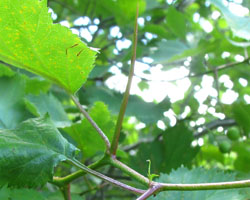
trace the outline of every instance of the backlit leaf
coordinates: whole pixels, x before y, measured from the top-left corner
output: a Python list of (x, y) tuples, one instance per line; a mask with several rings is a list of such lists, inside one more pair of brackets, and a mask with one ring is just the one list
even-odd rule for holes
[(67, 28), (57, 24), (53, 24), (46, 5), (48, 1), (28, 0), (23, 1), (17, 0), (1, 0), (0, 9), (0, 60), (13, 65), (17, 67), (22, 68), (47, 78), (53, 81), (71, 93), (75, 93), (83, 84), (91, 70), (92, 70), (96, 52), (87, 47), (82, 41)]

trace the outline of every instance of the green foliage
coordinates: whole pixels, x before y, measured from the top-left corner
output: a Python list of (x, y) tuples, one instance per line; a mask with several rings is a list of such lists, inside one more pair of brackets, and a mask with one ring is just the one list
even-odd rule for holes
[[(63, 128), (75, 141), (78, 145), (78, 147), (82, 152), (85, 159), (99, 153), (103, 152), (105, 149), (105, 144), (96, 131), (90, 124), (86, 118), (85, 118), (79, 123), (74, 124), (70, 127)], [(110, 140), (112, 138), (114, 130), (114, 121), (112, 117), (111, 117), (107, 107), (104, 103), (100, 102), (96, 102), (90, 110), (90, 115), (92, 118), (106, 134)]]
[(162, 137), (163, 137), (162, 141), (156, 140), (150, 143), (141, 144), (138, 149), (136, 156), (131, 156), (131, 164), (133, 168), (142, 173), (146, 174), (145, 160), (151, 159), (152, 164), (151, 168), (154, 173), (158, 173), (162, 172), (169, 173), (172, 169), (176, 169), (182, 165), (188, 165), (192, 160), (195, 156), (199, 150), (199, 147), (192, 147), (191, 144), (193, 137), (192, 132), (188, 130), (188, 129), (183, 123), (169, 129), (162, 133)]
[(47, 181), (52, 180), (52, 176), (54, 168), (60, 161), (62, 161), (73, 158), (77, 149), (64, 138), (61, 135), (55, 127), (47, 115), (45, 117), (41, 118), (30, 119), (22, 123), (12, 130), (0, 130), (0, 185), (8, 184), (10, 186), (27, 187), (35, 187), (40, 185), (44, 185)]
[(153, 51), (151, 56), (154, 60), (155, 64), (156, 63), (166, 64), (172, 60), (173, 60), (174, 56), (181, 54), (186, 50), (188, 49), (188, 46), (184, 43), (178, 40), (171, 40), (167, 41), (162, 41), (159, 43), (158, 44), (156, 50)]
[[(0, 37), (1, 41), (0, 46), (0, 59), (17, 67), (22, 68), (45, 77), (53, 81), (71, 93), (75, 93), (81, 86), (86, 79), (93, 66), (96, 52), (88, 48), (77, 36), (73, 34), (66, 28), (57, 24), (53, 24), (48, 12), (48, 8), (46, 6), (46, 1), (33, 1), (35, 0), (21, 1), (17, 0), (13, 1), (3, 0), (0, 6)], [(69, 48), (76, 45), (78, 45), (74, 48)]]
[[(126, 116), (134, 116), (139, 120), (142, 122), (147, 124), (154, 123), (160, 119), (163, 118), (163, 112), (168, 110), (170, 106), (170, 103), (168, 98), (167, 98), (163, 101), (157, 105), (158, 104), (152, 103), (147, 103), (144, 101), (139, 97), (135, 95), (131, 95), (129, 98), (129, 102), (128, 103), (126, 112)], [(114, 91), (110, 91), (105, 87), (90, 87), (85, 90), (86, 91), (81, 91), (80, 96), (81, 103), (86, 104), (91, 104), (91, 102), (94, 102), (100, 100), (107, 104), (109, 109), (111, 110), (113, 114), (117, 114), (118, 113), (120, 108), (120, 104), (122, 100), (122, 96), (121, 94)]]
[(233, 115), (238, 124), (243, 128), (245, 134), (248, 134), (250, 130), (249, 124), (250, 122), (250, 105), (246, 105), (242, 103), (236, 103), (235, 105), (234, 103), (232, 110), (233, 108)]
[(30, 117), (31, 115), (26, 111), (25, 106), (23, 99), (25, 92), (25, 80), (20, 76), (16, 75), (12, 77), (1, 77), (0, 80), (0, 91), (1, 95), (0, 102), (0, 128), (14, 128), (17, 124), (26, 119)]
[[(0, 199), (13, 200), (31, 199), (56, 200), (67, 199), (61, 192), (66, 183), (70, 183), (71, 200), (90, 199), (121, 199), (128, 200), (138, 198), (133, 194), (104, 184), (100, 180), (89, 175), (75, 180), (86, 172), (100, 176), (90, 171), (80, 161), (106, 175), (122, 182), (135, 187), (145, 189), (158, 173), (162, 176), (157, 180), (169, 183), (201, 183), (227, 181), (233, 181), (237, 178), (244, 180), (249, 178), (250, 162), (250, 117), (249, 96), (250, 92), (249, 41), (250, 37), (249, 28), (250, 18), (246, 11), (249, 6), (248, 2), (237, 3), (215, 0), (207, 1), (121, 0), (0, 0), (0, 186)], [(109, 155), (104, 142), (70, 98), (78, 91), (80, 102), (92, 118), (112, 142), (115, 124), (123, 97), (124, 85), (123, 81), (128, 74), (132, 50), (133, 33), (137, 2), (139, 6), (139, 18), (137, 54), (132, 88), (123, 123), (116, 157)], [(244, 190), (190, 191), (171, 191), (159, 193), (154, 199), (202, 199), (207, 200), (226, 199), (249, 200), (249, 188)], [(81, 150), (76, 160), (74, 156), (76, 149), (71, 142)], [(146, 176), (149, 181), (145, 180), (127, 166)], [(89, 45), (101, 50), (97, 57), (96, 51), (88, 47)], [(242, 16), (234, 14), (236, 7)], [(78, 172), (76, 166), (84, 171)], [(146, 160), (150, 160), (149, 167)], [(229, 169), (233, 173), (226, 173)]]
[(50, 116), (56, 127), (58, 127), (62, 128), (66, 126), (70, 126), (71, 123), (67, 116), (66, 112), (65, 112), (63, 107), (60, 101), (56, 99), (56, 97), (52, 94), (47, 94), (41, 93), (41, 94), (37, 96), (35, 95), (28, 95), (26, 96), (26, 100), (25, 102), (28, 109), (28, 110), (36, 116), (43, 116), (47, 113), (49, 113)]
[(210, 0), (214, 5), (220, 9), (228, 23), (228, 24), (236, 36), (243, 38), (247, 40), (250, 40), (250, 27), (249, 25), (250, 17), (240, 17), (236, 15), (235, 15), (230, 11), (228, 7), (227, 7), (219, 0)]
[(234, 150), (237, 154), (237, 157), (234, 163), (235, 169), (236, 169), (243, 172), (248, 173), (250, 172), (250, 143), (249, 139), (246, 141), (242, 142), (238, 142), (233, 145), (233, 152)]
[(11, 69), (4, 65), (0, 63), (0, 78), (2, 76), (6, 76), (10, 77), (14, 75), (15, 74)]
[[(156, 181), (168, 183), (196, 183), (207, 182), (205, 183), (214, 182), (221, 182), (233, 180), (235, 179), (235, 173), (225, 173), (221, 171), (214, 169), (206, 170), (202, 168), (197, 168), (190, 170), (183, 167), (173, 171), (169, 174), (161, 174), (160, 177)], [(220, 190), (198, 191), (171, 191), (159, 193), (156, 197), (152, 197), (148, 199), (163, 200), (163, 199), (174, 200), (179, 199), (186, 200), (198, 200), (202, 199), (211, 200), (227, 199), (234, 200), (242, 200), (246, 198), (240, 194), (240, 189), (235, 189), (233, 190)]]
[(167, 22), (167, 25), (172, 32), (177, 36), (181, 38), (185, 38), (186, 36), (187, 28), (185, 18), (183, 14), (175, 9), (177, 8), (171, 7), (168, 10), (166, 18)]

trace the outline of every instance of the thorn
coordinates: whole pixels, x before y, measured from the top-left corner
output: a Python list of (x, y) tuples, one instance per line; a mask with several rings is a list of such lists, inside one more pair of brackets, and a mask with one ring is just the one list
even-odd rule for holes
[(73, 48), (76, 46), (80, 45), (77, 43), (78, 44), (74, 44), (73, 46), (66, 48), (66, 55), (68, 55), (68, 49)]
[(82, 53), (83, 49), (76, 55), (78, 56)]

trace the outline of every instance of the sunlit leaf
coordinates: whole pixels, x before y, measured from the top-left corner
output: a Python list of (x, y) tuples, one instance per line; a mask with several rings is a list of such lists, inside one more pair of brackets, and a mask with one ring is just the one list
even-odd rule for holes
[(22, 68), (47, 78), (53, 81), (71, 93), (75, 93), (82, 85), (93, 67), (96, 52), (87, 47), (82, 41), (67, 28), (57, 24), (53, 24), (45, 0), (40, 1), (36, 0), (28, 0), (24, 1), (14, 0), (2, 0), (0, 6), (0, 60), (13, 65), (17, 67)]

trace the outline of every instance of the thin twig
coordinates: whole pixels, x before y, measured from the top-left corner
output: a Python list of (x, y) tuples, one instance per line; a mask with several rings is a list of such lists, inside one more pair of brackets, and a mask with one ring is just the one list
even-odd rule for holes
[(128, 101), (130, 89), (131, 88), (132, 80), (134, 72), (134, 68), (136, 57), (137, 41), (138, 29), (138, 25), (137, 21), (139, 12), (139, 5), (137, 1), (137, 6), (135, 23), (134, 30), (133, 41), (133, 45), (131, 62), (131, 66), (130, 70), (127, 84), (126, 88), (120, 109), (120, 110), (117, 121), (115, 131), (112, 142), (111, 147), (111, 154), (115, 156), (116, 154), (117, 149), (119, 140), (120, 134), (121, 129), (123, 120), (125, 113)]
[(116, 180), (106, 176), (98, 172), (91, 169), (84, 165), (80, 162), (74, 159), (75, 160), (68, 160), (70, 163), (79, 168), (87, 173), (91, 174), (111, 184), (119, 187), (136, 194), (142, 194), (146, 191), (144, 190), (138, 189), (120, 182)]
[(110, 142), (108, 138), (105, 134), (99, 127), (95, 122), (85, 110), (75, 96), (71, 95), (71, 97), (74, 102), (81, 112), (83, 114), (93, 127), (98, 133), (100, 135), (104, 142), (105, 143), (107, 152), (111, 151), (110, 150)]

